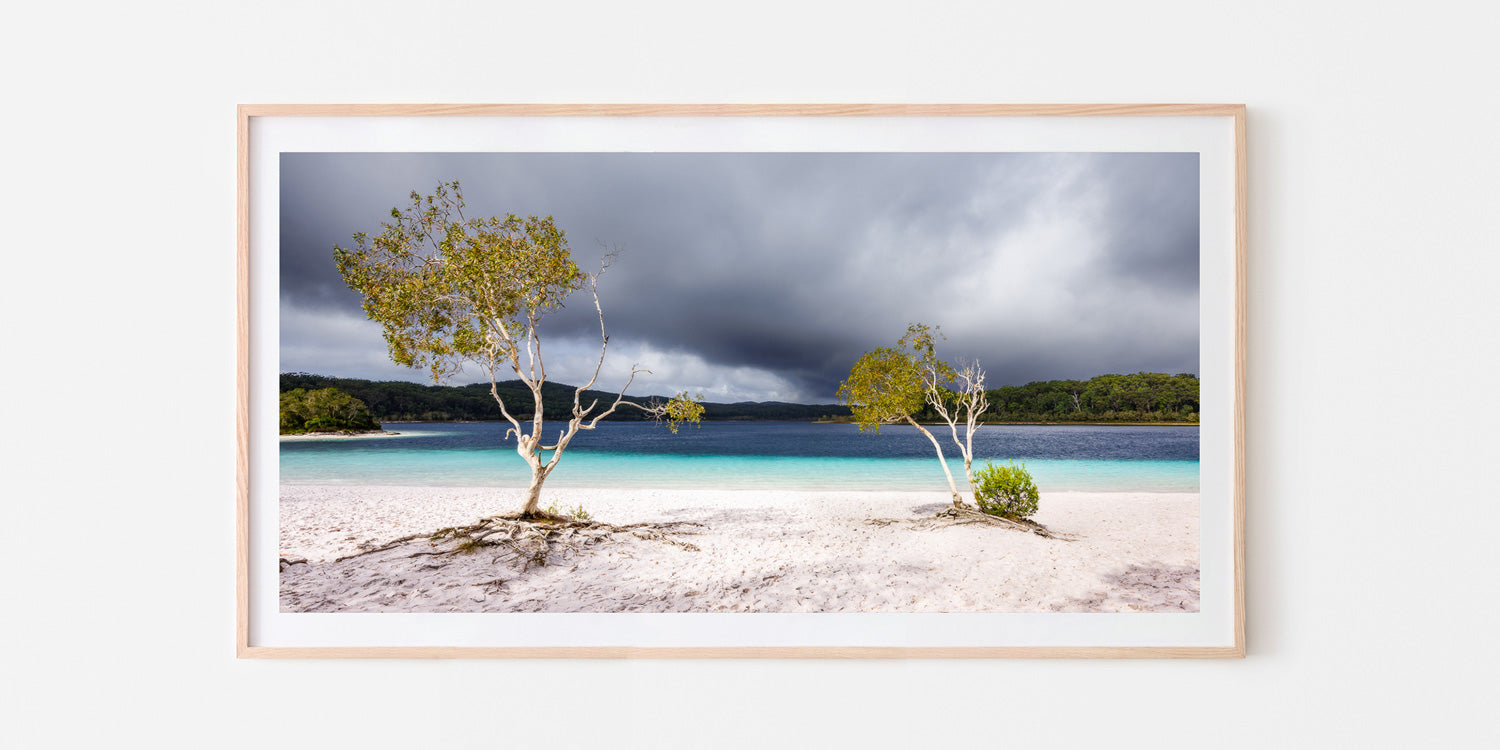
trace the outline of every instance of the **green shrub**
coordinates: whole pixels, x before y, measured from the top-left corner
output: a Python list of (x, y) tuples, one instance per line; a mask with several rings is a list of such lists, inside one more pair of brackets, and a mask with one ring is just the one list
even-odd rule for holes
[(543, 512), (555, 516), (568, 516), (576, 519), (580, 521), (588, 521), (592, 520), (591, 514), (580, 504), (571, 510), (565, 512), (558, 507), (556, 503), (552, 503)]
[(1022, 464), (996, 465), (986, 461), (985, 466), (975, 473), (975, 498), (980, 510), (987, 514), (1015, 519), (1025, 519), (1033, 515), (1038, 509), (1039, 493), (1032, 477)]

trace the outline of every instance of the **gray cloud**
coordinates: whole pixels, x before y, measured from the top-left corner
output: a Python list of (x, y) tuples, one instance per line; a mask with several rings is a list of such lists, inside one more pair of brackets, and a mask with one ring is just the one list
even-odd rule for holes
[[(423, 379), (386, 362), (378, 327), (364, 320), (357, 297), (342, 284), (330, 251), (357, 231), (374, 232), (410, 191), (429, 192), (440, 181), (460, 180), (471, 213), (552, 215), (566, 232), (579, 264), (589, 268), (606, 244), (624, 250), (600, 283), (612, 338), (610, 374), (618, 374), (635, 357), (653, 356), (654, 378), (633, 393), (705, 388), (712, 397), (827, 401), (860, 352), (894, 343), (910, 321), (940, 325), (948, 336), (940, 353), (980, 359), (994, 385), (1138, 370), (1198, 371), (1198, 159), (1196, 154), (548, 154), (284, 154), (281, 161), (282, 369), (364, 377)], [(590, 305), (579, 299), (546, 324), (563, 364), (548, 369), (564, 383), (578, 378), (598, 337)]]

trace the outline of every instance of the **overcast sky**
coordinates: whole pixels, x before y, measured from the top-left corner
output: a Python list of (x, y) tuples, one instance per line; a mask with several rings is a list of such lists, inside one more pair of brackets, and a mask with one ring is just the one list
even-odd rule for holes
[[(941, 154), (919, 153), (805, 154), (283, 154), (281, 161), (281, 371), (430, 383), (427, 373), (391, 364), (378, 325), (369, 321), (333, 266), (332, 248), (361, 230), (375, 235), (393, 207), (407, 205), (412, 189), (428, 194), (440, 182), (460, 180), (469, 215), (553, 215), (581, 267), (592, 271), (607, 245), (622, 251), (599, 285), (611, 341), (600, 386), (619, 386), (634, 362), (655, 372), (636, 381), (631, 395), (700, 391), (711, 401), (772, 400), (827, 404), (861, 352), (893, 344), (913, 321), (941, 326), (940, 357), (979, 359), (993, 386), (1120, 372), (1198, 372), (1199, 208), (1198, 154)], [(597, 321), (585, 292), (543, 325), (550, 378), (565, 383), (585, 382), (599, 351)], [(475, 369), (448, 382), (461, 384), (484, 379)]]

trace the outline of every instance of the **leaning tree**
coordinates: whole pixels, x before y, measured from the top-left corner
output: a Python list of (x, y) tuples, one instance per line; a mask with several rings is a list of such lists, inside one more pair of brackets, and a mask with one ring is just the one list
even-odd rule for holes
[[(486, 372), (501, 415), (512, 425), (505, 436), (532, 470), (522, 518), (545, 516), (539, 506), (541, 488), (578, 432), (591, 429), (622, 406), (637, 408), (663, 421), (674, 433), (681, 422), (699, 422), (703, 407), (683, 392), (667, 400), (640, 405), (623, 397), (636, 376), (650, 371), (633, 366), (625, 383), (603, 409), (597, 398), (584, 405), (585, 393), (597, 383), (609, 341), (597, 290), (598, 274), (583, 273), (573, 259), (564, 234), (550, 217), (466, 217), (459, 182), (440, 184), (432, 196), (410, 193), (411, 205), (404, 210), (394, 208), (378, 234), (355, 233), (353, 248), (335, 247), (334, 254), (339, 272), (348, 286), (363, 296), (366, 315), (382, 325), (392, 361), (408, 367), (428, 369), (436, 383), (472, 364)], [(543, 387), (547, 380), (539, 324), (574, 292), (587, 288), (599, 318), (601, 349), (591, 378), (574, 391), (570, 416), (554, 444), (543, 443)], [(533, 400), (529, 430), (502, 399), (497, 383), (508, 372), (529, 388)], [(606, 255), (601, 272), (613, 256)]]
[[(840, 385), (837, 396), (840, 403), (849, 406), (860, 431), (871, 430), (877, 433), (883, 424), (905, 422), (919, 430), (933, 445), (948, 482), (954, 504), (961, 507), (965, 505), (944, 455), (942, 442), (915, 417), (928, 405), (947, 423), (953, 441), (963, 459), (966, 479), (973, 492), (973, 435), (979, 428), (979, 418), (989, 406), (984, 389), (985, 373), (976, 362), (961, 362), (957, 369), (939, 359), (935, 352), (939, 331), (924, 324), (912, 324), (895, 347), (885, 347), (866, 353), (853, 365), (848, 379)], [(963, 438), (959, 433), (960, 422), (964, 427)]]

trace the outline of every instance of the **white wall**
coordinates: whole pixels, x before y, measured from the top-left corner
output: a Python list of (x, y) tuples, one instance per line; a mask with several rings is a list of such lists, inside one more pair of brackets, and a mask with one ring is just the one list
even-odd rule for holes
[[(22, 4), (5, 11), (1, 296), (2, 457), (0, 739), (13, 748), (115, 744), (131, 737), (161, 747), (429, 747), (558, 742), (633, 747), (978, 746), (1436, 747), (1494, 745), (1497, 653), (1496, 506), (1496, 207), (1495, 11), (1465, 4), (1125, 3), (1109, 1), (926, 10), (895, 3), (586, 3), (583, 8), (475, 3)], [(232, 658), (234, 106), (238, 102), (516, 101), (1243, 102), (1250, 106), (1250, 658), (1223, 662), (244, 662)]]

